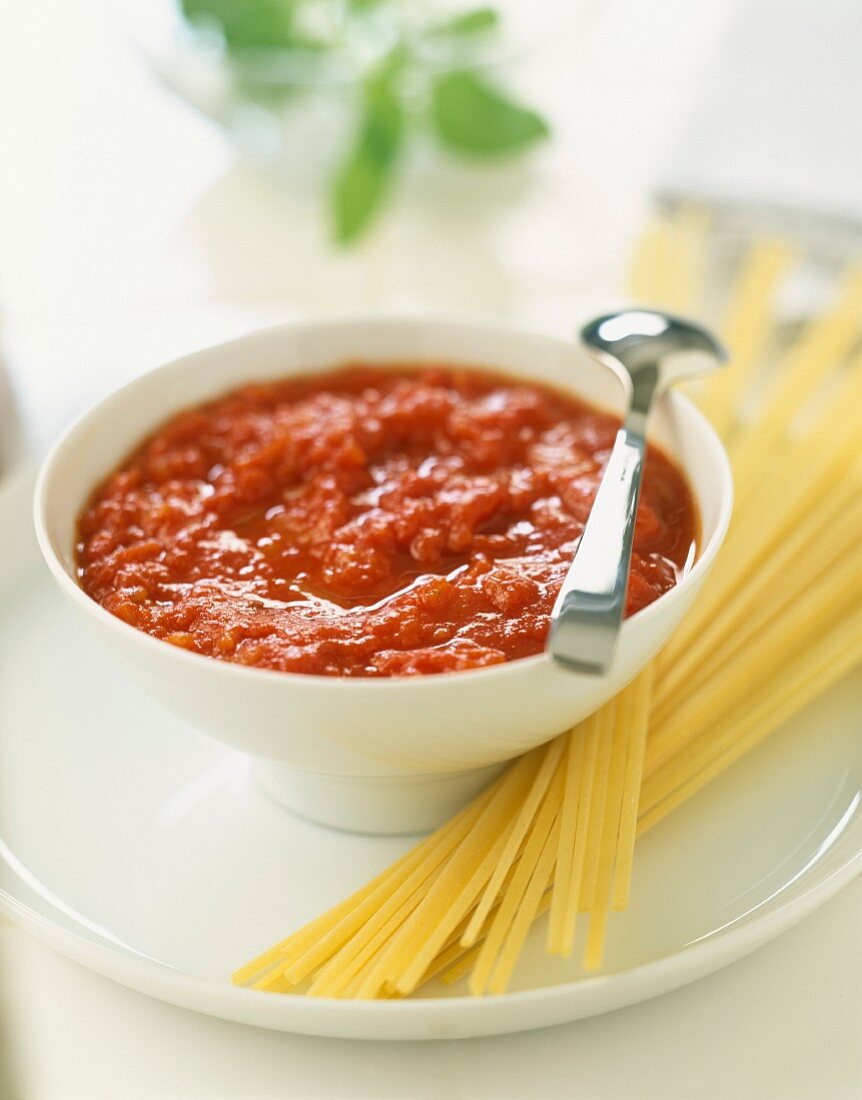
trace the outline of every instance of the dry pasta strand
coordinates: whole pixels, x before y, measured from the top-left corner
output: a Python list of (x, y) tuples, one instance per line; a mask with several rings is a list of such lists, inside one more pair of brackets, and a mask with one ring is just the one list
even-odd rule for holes
[(641, 785), (644, 765), (653, 675), (653, 667), (649, 665), (626, 691), (627, 704), (619, 720), (628, 723), (628, 751), (623, 791), (619, 836), (617, 846), (612, 894), (613, 909), (620, 910), (626, 908), (629, 900)]
[(565, 888), (572, 875), (582, 769), (584, 764), (585, 735), (583, 725), (575, 728), (566, 738), (565, 773), (563, 802), (561, 810), (561, 823), (549, 922), (546, 948), (549, 954), (563, 954), (565, 946), (564, 932), (566, 912), (565, 901)]

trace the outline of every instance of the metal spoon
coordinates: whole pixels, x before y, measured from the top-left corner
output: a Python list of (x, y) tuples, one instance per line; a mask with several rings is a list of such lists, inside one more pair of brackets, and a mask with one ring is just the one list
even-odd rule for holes
[(655, 311), (629, 310), (597, 318), (582, 329), (581, 338), (588, 351), (614, 371), (629, 394), (629, 404), (572, 563), (554, 606), (546, 649), (555, 660), (570, 670), (601, 675), (611, 663), (624, 612), (636, 517), (646, 446), (646, 423), (653, 401), (676, 381), (712, 371), (728, 357), (722, 346), (707, 331), (688, 321)]

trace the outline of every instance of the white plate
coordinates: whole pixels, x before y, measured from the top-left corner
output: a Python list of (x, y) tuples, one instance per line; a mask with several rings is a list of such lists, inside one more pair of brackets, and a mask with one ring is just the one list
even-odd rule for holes
[(724, 966), (772, 938), (813, 910), (862, 868), (862, 740), (858, 736), (862, 675), (847, 681), (644, 839), (637, 851), (633, 906), (612, 918), (604, 973), (585, 978), (576, 963), (547, 958), (538, 933), (528, 945), (510, 994), (479, 999), (435, 983), (415, 999), (396, 1002), (341, 1002), (236, 990), (227, 978), (233, 968), (345, 895), (398, 855), (410, 841), (339, 834), (290, 817), (252, 785), (244, 759), (170, 717), (119, 675), (83, 633), (38, 560), (29, 518), (30, 479), (22, 474), (0, 492), (0, 901), (9, 915), (58, 950), (108, 977), (166, 1001), (224, 1018), (281, 1030), (349, 1038), (400, 1039), (463, 1037), (530, 1029), (593, 1015), (663, 993)]

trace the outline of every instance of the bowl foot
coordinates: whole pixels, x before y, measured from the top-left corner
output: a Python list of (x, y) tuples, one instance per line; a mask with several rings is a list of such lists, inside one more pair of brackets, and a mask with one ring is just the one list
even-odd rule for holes
[(255, 778), (266, 793), (297, 815), (322, 825), (351, 832), (391, 835), (425, 832), (443, 823), (480, 791), (503, 768), (503, 763), (459, 773), (375, 777), (323, 774), (294, 769), (274, 763), (256, 763), (254, 770)]

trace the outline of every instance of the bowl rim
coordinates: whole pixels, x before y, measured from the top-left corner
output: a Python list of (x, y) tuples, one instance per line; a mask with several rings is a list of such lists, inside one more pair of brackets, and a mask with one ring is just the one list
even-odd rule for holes
[[(55, 549), (47, 525), (47, 496), (63, 452), (92, 418), (109, 404), (127, 401), (138, 387), (200, 361), (202, 357), (226, 352), (255, 340), (291, 334), (363, 327), (444, 327), (483, 337), (507, 333), (560, 345), (576, 344), (562, 334), (502, 320), (477, 319), (455, 315), (367, 313), (295, 320), (251, 330), (241, 336), (205, 347), (163, 363), (136, 376), (92, 402), (64, 428), (40, 464), (33, 499), (33, 520), (39, 548), (56, 582), (67, 595), (96, 620), (130, 642), (134, 639), (157, 656), (167, 657), (168, 649), (175, 659), (202, 669), (201, 661), (225, 675), (266, 682), (334, 690), (344, 692), (360, 690), (417, 692), (429, 682), (451, 684), (511, 675), (551, 661), (546, 652), (480, 668), (445, 671), (430, 676), (348, 677), (292, 672), (216, 660), (210, 656), (171, 646), (111, 614), (90, 597), (69, 573)], [(623, 622), (620, 637), (653, 618), (682, 597), (683, 592), (710, 567), (726, 536), (733, 508), (733, 480), (729, 458), (713, 426), (688, 396), (671, 390), (666, 396), (693, 421), (718, 471), (719, 503), (715, 529), (687, 573), (668, 591)], [(309, 365), (309, 373), (317, 373), (319, 369)], [(688, 471), (676, 460), (687, 476)]]

